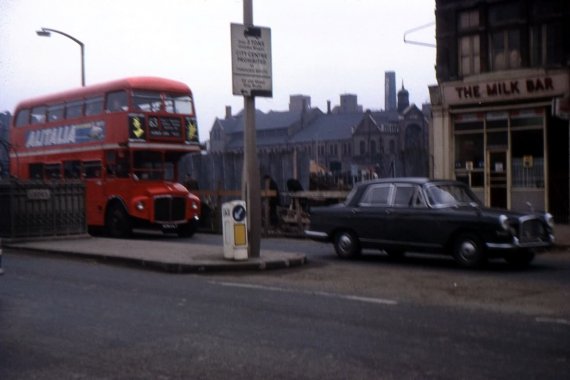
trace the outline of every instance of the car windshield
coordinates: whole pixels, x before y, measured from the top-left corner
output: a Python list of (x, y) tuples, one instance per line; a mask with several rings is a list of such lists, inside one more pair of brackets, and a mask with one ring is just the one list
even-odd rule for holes
[(353, 187), (347, 196), (343, 203), (344, 205), (348, 205), (354, 197), (357, 192), (358, 187), (356, 186), (354, 187)]
[(479, 202), (475, 196), (464, 186), (453, 184), (437, 184), (428, 187), (426, 192), (430, 205), (434, 207), (450, 207), (464, 205), (478, 205)]

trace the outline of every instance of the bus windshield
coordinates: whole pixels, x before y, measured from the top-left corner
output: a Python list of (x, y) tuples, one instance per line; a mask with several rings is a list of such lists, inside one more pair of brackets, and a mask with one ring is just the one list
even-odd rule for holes
[(144, 91), (134, 91), (132, 98), (133, 106), (135, 111), (153, 112), (164, 111), (168, 113), (172, 113), (189, 115), (193, 115), (193, 110), (191, 97), (189, 95), (171, 94), (166, 94), (163, 99), (160, 92)]

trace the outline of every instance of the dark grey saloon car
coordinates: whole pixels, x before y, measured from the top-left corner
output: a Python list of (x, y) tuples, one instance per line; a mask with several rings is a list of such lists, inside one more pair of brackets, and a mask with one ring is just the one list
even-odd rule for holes
[(337, 254), (345, 259), (360, 255), (362, 248), (375, 248), (383, 250), (392, 256), (399, 256), (407, 251), (451, 254), (461, 266), (474, 267), (484, 264), (489, 257), (501, 257), (511, 264), (526, 265), (532, 261), (536, 251), (550, 248), (554, 241), (554, 224), (552, 215), (543, 212), (521, 213), (505, 210), (485, 208), (465, 183), (447, 180), (431, 180), (424, 178), (391, 178), (358, 183), (340, 205), (310, 208), (310, 226), (305, 232), (306, 236), (316, 241), (332, 242)]

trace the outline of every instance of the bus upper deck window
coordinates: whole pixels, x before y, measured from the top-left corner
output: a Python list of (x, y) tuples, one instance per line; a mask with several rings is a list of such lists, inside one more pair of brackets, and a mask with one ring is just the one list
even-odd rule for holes
[(166, 95), (165, 99), (167, 107), (167, 112), (174, 113), (190, 115), (193, 114), (193, 110), (191, 97), (187, 95)]
[(127, 95), (125, 91), (118, 91), (107, 94), (106, 109), (107, 112), (118, 112), (127, 110)]
[(82, 116), (83, 112), (83, 102), (84, 101), (81, 100), (77, 101), (72, 101), (67, 103), (66, 106), (66, 118), (74, 118)]
[(85, 115), (87, 116), (96, 115), (100, 114), (103, 110), (103, 99), (102, 95), (97, 97), (89, 98), (86, 100)]
[(30, 110), (28, 109), (22, 109), (18, 111), (16, 118), (16, 124), (15, 124), (17, 127), (27, 125), (29, 124), (30, 114)]
[(146, 91), (133, 91), (133, 106), (135, 111), (156, 112), (161, 110), (162, 106), (162, 99), (160, 93), (156, 92)]
[(31, 112), (31, 124), (38, 124), (45, 123), (46, 119), (46, 107), (44, 106), (37, 106), (39, 107), (34, 107)]
[(60, 120), (62, 120), (64, 116), (64, 104), (57, 104), (53, 105), (48, 106), (48, 116), (47, 118), (48, 122)]

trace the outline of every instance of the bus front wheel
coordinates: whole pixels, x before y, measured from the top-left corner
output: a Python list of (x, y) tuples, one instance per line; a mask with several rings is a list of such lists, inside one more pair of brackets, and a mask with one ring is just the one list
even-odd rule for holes
[(189, 221), (186, 223), (178, 226), (178, 236), (180, 237), (184, 237), (188, 238), (193, 236), (195, 233), (197, 229), (197, 223), (194, 221)]
[(106, 226), (108, 234), (113, 237), (118, 238), (122, 238), (130, 236), (132, 229), (130, 219), (125, 209), (120, 205), (114, 204), (109, 207), (106, 219)]

